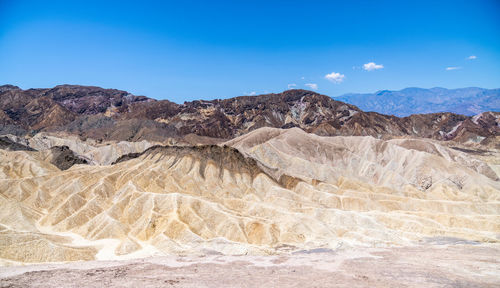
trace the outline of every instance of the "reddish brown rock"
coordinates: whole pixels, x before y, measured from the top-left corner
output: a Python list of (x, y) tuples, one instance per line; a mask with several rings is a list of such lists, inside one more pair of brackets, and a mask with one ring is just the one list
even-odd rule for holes
[(11, 131), (13, 126), (27, 130), (64, 131), (84, 137), (107, 140), (124, 140), (135, 141), (144, 139), (160, 141), (170, 138), (181, 138), (187, 135), (194, 135), (219, 139), (230, 139), (262, 127), (286, 128), (299, 127), (305, 131), (324, 136), (343, 135), (368, 135), (378, 138), (400, 136), (420, 137), (463, 142), (489, 143), (500, 134), (500, 112), (487, 112), (471, 117), (449, 113), (419, 114), (401, 118), (372, 112), (364, 112), (355, 106), (335, 100), (328, 96), (305, 90), (295, 89), (276, 94), (269, 94), (254, 96), (243, 96), (221, 100), (204, 101), (200, 100), (178, 104), (165, 100), (159, 101), (142, 96), (136, 96), (124, 91), (88, 86), (62, 85), (49, 89), (33, 89), (23, 90), (11, 85), (0, 86), (0, 126), (3, 131)]

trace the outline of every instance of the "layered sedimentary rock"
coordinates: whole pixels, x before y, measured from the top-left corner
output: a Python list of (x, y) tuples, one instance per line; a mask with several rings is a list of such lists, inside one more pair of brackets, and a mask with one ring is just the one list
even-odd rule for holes
[(479, 242), (499, 242), (500, 227), (500, 184), (497, 172), (486, 160), (427, 139), (377, 139), (369, 136), (325, 137), (307, 133), (299, 129), (280, 129), (262, 128), (220, 145), (174, 146), (152, 146), (142, 151), (134, 151), (105, 165), (76, 164), (64, 171), (52, 164), (46, 151), (20, 151), (0, 150), (0, 198), (2, 210), (0, 214), (0, 257), (6, 262), (33, 262), (123, 258), (166, 253), (183, 253), (269, 254), (298, 249), (323, 247), (330, 248), (363, 245), (407, 245), (435, 236), (455, 237)]
[[(43, 133), (39, 133), (31, 137), (22, 137), (11, 135), (5, 135), (0, 140), (4, 139), (5, 143), (13, 143), (8, 147), (24, 147), (23, 150), (43, 151), (52, 149), (56, 147), (67, 147), (77, 156), (91, 165), (108, 165), (112, 163), (122, 156), (131, 153), (136, 153), (145, 151), (146, 149), (160, 143), (146, 141), (132, 142), (127, 141), (113, 142), (99, 142), (92, 139), (87, 139), (83, 141), (76, 136), (64, 134), (62, 135), (55, 135)], [(168, 141), (165, 143), (173, 143)], [(12, 150), (15, 148), (9, 148)]]
[(324, 136), (346, 135), (365, 136), (369, 135), (378, 138), (408, 136), (460, 142), (490, 144), (496, 136), (500, 136), (500, 112), (485, 112), (472, 117), (450, 113), (421, 114), (399, 117), (364, 111), (353, 105), (334, 100), (328, 96), (305, 90), (289, 90), (281, 93), (252, 96), (243, 96), (220, 100), (200, 100), (179, 104), (164, 100), (159, 101), (142, 96), (136, 96), (124, 91), (89, 86), (61, 85), (53, 88), (22, 90), (14, 86), (0, 86), (0, 134), (33, 135), (40, 131), (49, 132), (63, 132), (75, 135), (83, 139), (90, 138), (100, 141), (140, 141), (144, 140), (161, 142), (172, 138), (184, 140), (189, 137), (199, 143), (210, 144), (231, 139), (262, 127), (285, 128), (298, 127), (308, 132)]

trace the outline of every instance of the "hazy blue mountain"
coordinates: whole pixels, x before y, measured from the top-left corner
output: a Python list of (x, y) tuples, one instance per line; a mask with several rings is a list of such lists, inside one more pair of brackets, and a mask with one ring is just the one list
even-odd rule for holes
[(357, 106), (364, 111), (373, 111), (385, 114), (390, 114), (398, 116), (406, 116), (414, 114), (445, 112), (451, 112), (470, 116), (487, 111), (500, 111), (500, 89), (486, 89), (474, 87), (455, 89), (448, 89), (437, 87), (432, 89), (412, 88), (408, 88), (398, 91), (383, 90), (372, 94), (345, 94), (338, 97), (334, 97), (334, 99), (346, 102)]

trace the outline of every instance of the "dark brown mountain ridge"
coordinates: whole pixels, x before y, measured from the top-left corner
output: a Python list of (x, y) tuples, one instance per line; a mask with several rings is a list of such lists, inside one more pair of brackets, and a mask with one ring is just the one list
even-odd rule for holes
[(357, 107), (311, 91), (297, 89), (285, 91), (281, 93), (252, 96), (242, 96), (220, 100), (200, 100), (179, 104), (166, 100), (157, 100), (143, 96), (136, 96), (124, 91), (113, 89), (105, 89), (92, 86), (60, 85), (53, 88), (24, 90), (12, 85), (0, 86), (0, 134), (22, 134), (43, 131), (65, 132), (91, 138), (105, 140), (124, 140), (135, 141), (144, 139), (162, 141), (168, 138), (180, 138), (192, 135), (222, 139), (230, 139), (262, 127), (288, 128), (298, 127), (308, 132), (326, 136), (341, 135), (369, 135), (377, 138), (401, 136), (420, 137), (462, 142), (487, 143), (496, 142), (495, 137), (500, 136), (500, 112), (486, 112), (471, 117), (450, 113), (417, 114), (406, 117), (399, 117), (371, 112), (364, 112)]

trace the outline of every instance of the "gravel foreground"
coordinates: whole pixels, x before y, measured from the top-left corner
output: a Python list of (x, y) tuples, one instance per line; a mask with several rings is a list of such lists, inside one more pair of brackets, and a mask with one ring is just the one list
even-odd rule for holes
[(21, 266), (0, 267), (0, 287), (193, 287), (500, 287), (500, 245), (460, 245), (426, 245), (407, 247), (383, 248), (353, 248), (337, 251), (320, 249), (297, 252), (292, 254), (272, 256), (231, 256), (217, 255), (195, 256), (170, 256), (118, 261), (95, 261), (58, 264), (44, 264)]

